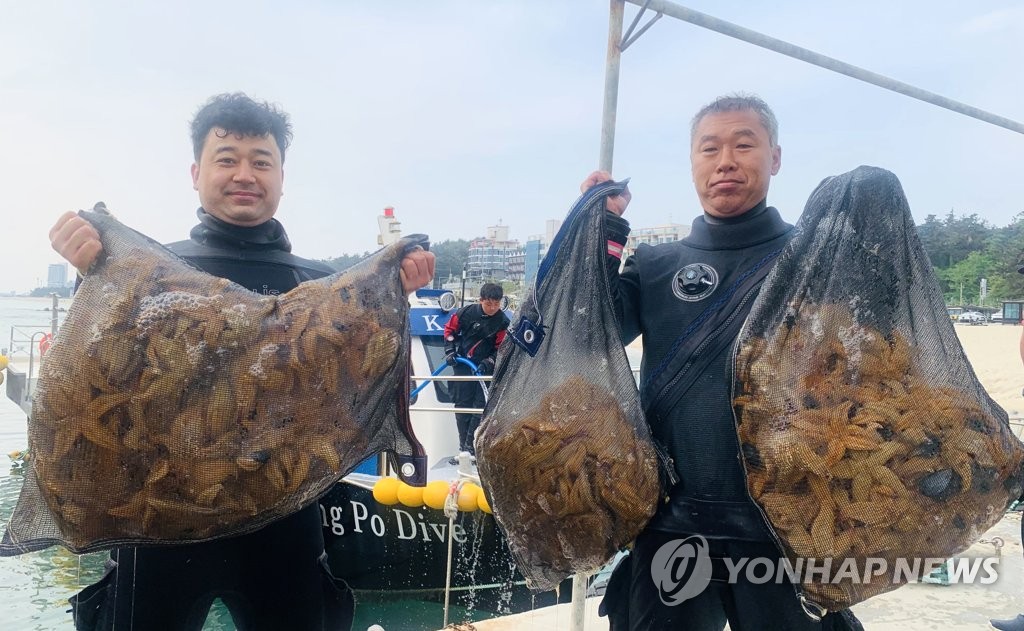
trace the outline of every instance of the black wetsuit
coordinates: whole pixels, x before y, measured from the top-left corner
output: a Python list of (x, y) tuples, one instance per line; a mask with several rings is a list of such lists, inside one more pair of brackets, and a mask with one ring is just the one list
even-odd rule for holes
[[(326, 560), (319, 507), (315, 504), (252, 533), (198, 544), (114, 548), (103, 579), (72, 598), (76, 629), (171, 631), (201, 629), (215, 597), (225, 602), (239, 630), (347, 630), (351, 627), (353, 603), (350, 589), (330, 573)], [(221, 221), (199, 209), (200, 224), (191, 230), (191, 240), (168, 244), (168, 248), (198, 268), (262, 294), (285, 293), (304, 281), (332, 274), (329, 266), (292, 255), (290, 242), (281, 224), (274, 219), (255, 227), (237, 227)]]
[[(835, 614), (816, 624), (804, 614), (791, 583), (755, 585), (714, 582), (698, 596), (674, 606), (664, 605), (650, 573), (654, 553), (665, 543), (698, 534), (708, 540), (712, 559), (717, 567), (725, 557), (780, 557), (763, 517), (747, 493), (731, 403), (731, 350), (746, 312), (776, 255), (789, 239), (794, 228), (782, 220), (777, 210), (762, 202), (734, 220), (720, 220), (706, 215), (695, 218), (690, 234), (679, 241), (654, 246), (640, 245), (618, 274), (619, 259), (609, 253), (608, 262), (616, 308), (625, 345), (642, 334), (641, 398), (652, 434), (672, 458), (678, 482), (635, 544), (633, 553), (611, 579), (603, 608), (608, 612), (613, 630), (693, 629), (722, 630), (727, 620), (734, 631), (753, 629), (815, 629), (848, 628)], [(629, 229), (627, 221), (608, 212), (606, 226), (609, 240), (624, 245)], [(702, 283), (685, 288), (686, 274), (691, 270)]]
[[(492, 370), (497, 347), (503, 342), (509, 322), (507, 315), (501, 310), (488, 317), (478, 302), (462, 308), (450, 317), (444, 332), (446, 353), (454, 351), (479, 365), (483, 364), (481, 372), (488, 373), (487, 364)], [(460, 408), (484, 408), (485, 402), (482, 384), (474, 381), (450, 382), (453, 404)], [(456, 413), (456, 418), (461, 450), (474, 453), (473, 438), (481, 418), (479, 414)], [(466, 364), (458, 363), (453, 368), (454, 375), (465, 376), (473, 375), (472, 371)]]

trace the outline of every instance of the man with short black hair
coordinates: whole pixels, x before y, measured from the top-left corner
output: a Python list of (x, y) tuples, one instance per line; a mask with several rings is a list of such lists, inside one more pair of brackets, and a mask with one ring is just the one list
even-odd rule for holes
[[(477, 364), (480, 374), (492, 374), (497, 348), (503, 341), (510, 321), (501, 309), (503, 290), (499, 284), (486, 283), (480, 289), (479, 302), (464, 307), (451, 316), (444, 329), (446, 360), (457, 376), (473, 376), (473, 370), (465, 364), (457, 361), (456, 357), (463, 357)], [(475, 381), (449, 381), (454, 405), (458, 408), (483, 408), (485, 400), (482, 384)], [(475, 454), (473, 439), (481, 418), (479, 414), (456, 412), (460, 451)]]
[[(351, 627), (353, 600), (347, 585), (332, 576), (326, 561), (319, 507), (314, 502), (302, 510), (251, 533), (202, 543), (113, 549), (105, 577), (71, 598), (76, 629), (201, 630), (214, 598), (224, 601), (238, 630), (345, 630)], [(324, 264), (294, 256), (284, 227), (274, 217), (282, 195), (284, 155), (292, 136), (287, 114), (272, 105), (237, 93), (214, 96), (197, 112), (191, 126), (195, 163), (191, 166), (192, 181), (200, 199), (199, 224), (192, 229), (190, 239), (168, 245), (171, 250), (200, 269), (263, 294), (285, 293), (304, 281), (330, 275), (334, 271)], [(51, 246), (84, 274), (102, 250), (97, 231), (86, 220), (71, 212), (62, 215), (50, 232)], [(433, 278), (434, 255), (416, 250), (400, 263), (404, 291), (412, 292)]]

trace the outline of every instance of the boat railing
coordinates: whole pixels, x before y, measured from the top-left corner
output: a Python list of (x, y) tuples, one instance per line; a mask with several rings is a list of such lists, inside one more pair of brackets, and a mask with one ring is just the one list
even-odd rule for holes
[(12, 325), (5, 354), (12, 364), (19, 364), (23, 361), (22, 356), (27, 354), (27, 365), (25, 369), (24, 386), (19, 393), (12, 392), (11, 383), (8, 384), (7, 393), (21, 407), (25, 408), (26, 402), (30, 400), (32, 383), (36, 368), (36, 363), (40, 360), (49, 342), (57, 333), (59, 325), (59, 313), (64, 310), (59, 307), (59, 295), (53, 292), (50, 296), (52, 300), (51, 307), (43, 309), (51, 312), (50, 322), (45, 324), (31, 325)]
[(38, 340), (44, 335), (53, 334), (50, 324), (40, 324), (36, 325), (15, 325), (11, 326), (7, 351), (8, 358), (12, 359), (20, 355), (30, 358), (35, 355), (38, 348)]
[(31, 400), (34, 377), (43, 352), (40, 346), (40, 342), (45, 339), (52, 338), (54, 330), (50, 324), (41, 325), (12, 325), (10, 332), (8, 345), (5, 353), (10, 363), (8, 369), (25, 374), (19, 379), (10, 379), (7, 386), (7, 396), (25, 410), (27, 402)]
[[(470, 375), (466, 376), (444, 375), (429, 375), (419, 376), (413, 375), (412, 380), (416, 383), (423, 381), (475, 381), (483, 383), (488, 383), (494, 379), (489, 375)], [(483, 408), (460, 408), (449, 406), (438, 406), (418, 405), (414, 404), (410, 406), (410, 411), (423, 412), (444, 412), (478, 414), (483, 414)], [(632, 371), (635, 379), (639, 373), (639, 368), (634, 368)]]
[[(413, 375), (412, 379), (414, 383), (434, 381), (445, 381), (452, 382), (456, 381), (465, 382), (476, 382), (487, 383), (492, 381), (493, 377), (489, 375), (433, 375), (417, 376)], [(414, 403), (410, 407), (410, 411), (423, 412), (445, 412), (475, 414), (482, 414), (483, 408), (464, 408), (454, 407), (450, 405), (446, 406), (438, 406), (418, 405)]]

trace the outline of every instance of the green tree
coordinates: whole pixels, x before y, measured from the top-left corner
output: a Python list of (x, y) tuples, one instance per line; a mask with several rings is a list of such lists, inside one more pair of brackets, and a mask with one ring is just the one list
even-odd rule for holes
[(934, 268), (947, 268), (965, 259), (970, 253), (983, 250), (987, 239), (993, 229), (976, 214), (957, 216), (951, 211), (944, 219), (940, 220), (934, 215), (928, 215), (922, 225), (918, 226), (918, 233)]
[(343, 254), (337, 257), (325, 260), (324, 263), (325, 263), (337, 271), (342, 271), (349, 268), (370, 255), (370, 252), (366, 251), (362, 254)]
[(30, 291), (29, 295), (33, 297), (47, 297), (54, 293), (56, 293), (59, 297), (66, 298), (70, 297), (73, 289), (69, 287), (39, 287)]
[[(450, 274), (457, 278), (461, 277), (463, 267), (468, 259), (469, 242), (465, 240), (448, 240), (431, 244), (430, 249), (435, 255), (436, 259), (434, 285), (438, 286), (447, 280)], [(337, 271), (342, 271), (354, 265), (369, 256), (371, 252), (365, 252), (361, 254), (345, 254), (322, 261)]]
[(988, 256), (979, 252), (971, 252), (965, 259), (948, 268), (939, 270), (937, 274), (940, 279), (946, 282), (948, 289), (944, 294), (947, 304), (980, 305), (980, 279), (985, 278), (990, 278), (995, 267), (995, 262)]
[(435, 272), (435, 283), (439, 284), (447, 281), (449, 277), (461, 278), (462, 270), (468, 259), (469, 241), (462, 239), (457, 240), (448, 240), (431, 244), (431, 250), (435, 255), (436, 259)]
[(929, 214), (926, 218), (923, 224), (917, 226), (918, 234), (925, 250), (928, 254), (933, 268), (939, 269), (949, 265), (948, 257), (945, 253), (942, 242), (944, 238), (944, 223), (933, 214)]
[(1024, 264), (1024, 213), (1019, 213), (1008, 226), (994, 230), (987, 242), (985, 253), (993, 262), (989, 280), (990, 304), (998, 305), (998, 301), (1024, 298), (1024, 275), (1017, 273), (1017, 269)]

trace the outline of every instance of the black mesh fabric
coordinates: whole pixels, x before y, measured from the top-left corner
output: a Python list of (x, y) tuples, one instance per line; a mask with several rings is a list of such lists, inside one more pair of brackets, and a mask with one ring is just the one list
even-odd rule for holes
[[(750, 493), (767, 516), (794, 568), (806, 567), (807, 558), (831, 565), (830, 580), (810, 573), (800, 587), (808, 599), (835, 611), (920, 577), (928, 565), (913, 560), (948, 558), (963, 550), (1000, 519), (1009, 503), (1021, 495), (1023, 448), (1009, 428), (1007, 415), (981, 387), (960, 345), (897, 177), (881, 168), (861, 167), (851, 172), (827, 179), (811, 195), (793, 238), (763, 286), (738, 340), (735, 368), (735, 400), (739, 434)], [(855, 570), (843, 576), (838, 570), (845, 564)]]
[(19, 500), (0, 546), (0, 554), (11, 555), (60, 544), (78, 553), (120, 545), (198, 542), (251, 531), (309, 505), (366, 457), (387, 450), (399, 456), (423, 456), (408, 421), (409, 308), (399, 275), (400, 261), (411, 248), (426, 244), (425, 236), (409, 236), (344, 272), (302, 284), (284, 295), (264, 296), (192, 268), (168, 250), (104, 213), (82, 212), (100, 233), (105, 253), (81, 285), (63, 325), (42, 364), (28, 428), (31, 462)]
[(521, 336), (528, 320), (547, 332), (534, 357), (508, 339), (499, 349), (494, 382), (475, 444), (482, 483), (519, 568), (532, 590), (550, 590), (569, 574), (596, 571), (622, 547), (632, 541), (653, 514), (659, 498), (659, 463), (639, 402), (638, 391), (622, 344), (611, 298), (606, 262), (607, 242), (604, 231), (605, 198), (623, 191), (624, 184), (611, 182), (592, 188), (576, 202), (541, 266), (534, 289), (512, 321), (512, 338)]

